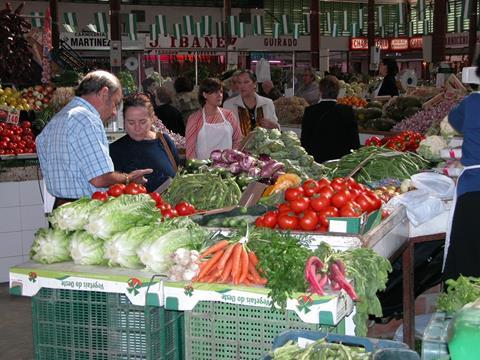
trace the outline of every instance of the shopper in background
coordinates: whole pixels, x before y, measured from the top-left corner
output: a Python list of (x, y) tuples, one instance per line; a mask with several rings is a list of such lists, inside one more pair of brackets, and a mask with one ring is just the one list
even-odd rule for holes
[[(480, 268), (478, 261), (480, 254), (480, 243), (478, 237), (478, 215), (480, 211), (480, 121), (478, 115), (480, 111), (480, 93), (474, 92), (462, 100), (448, 115), (449, 123), (459, 132), (463, 134), (462, 157), (461, 162), (464, 167), (458, 178), (456, 192), (452, 206), (445, 247), (444, 280), (451, 279), (457, 279), (460, 275), (467, 276), (480, 277)], [(480, 78), (480, 55), (476, 61), (476, 75)]]
[(320, 163), (334, 159), (338, 159), (347, 154), (353, 149), (358, 149), (360, 145), (358, 129), (354, 117), (354, 113), (352, 107), (344, 104), (337, 104), (336, 100), (338, 95), (340, 86), (337, 78), (333, 76), (329, 75), (321, 80), (319, 84), (319, 90), (321, 97), (320, 101), (316, 104), (308, 107), (305, 110), (302, 122), (301, 139), (301, 143), (307, 152), (314, 157), (316, 162)]
[(169, 91), (164, 87), (158, 87), (156, 91), (157, 106), (154, 106), (155, 115), (157, 116), (168, 129), (174, 133), (179, 134), (185, 137), (185, 125), (182, 118), (181, 112), (171, 105), (171, 95)]
[(243, 136), (245, 136), (257, 126), (263, 127), (268, 129), (279, 128), (277, 117), (275, 113), (275, 108), (272, 100), (265, 97), (260, 96), (256, 93), (257, 85), (256, 75), (251, 70), (240, 70), (238, 77), (238, 83), (240, 94), (224, 102), (224, 108), (232, 110), (236, 117), (239, 121)]
[(190, 114), (199, 109), (201, 107), (198, 103), (197, 97), (195, 93), (193, 92), (194, 86), (191, 80), (184, 76), (180, 76), (175, 79), (174, 84), (175, 94), (172, 100), (172, 105), (182, 114), (182, 118), (185, 124)]
[(268, 80), (261, 83), (262, 95), (274, 101), (281, 97), (282, 95), (278, 89), (276, 88), (271, 80)]
[(186, 155), (187, 159), (208, 159), (212, 150), (237, 149), (242, 139), (242, 135), (238, 121), (232, 111), (218, 107), (222, 104), (223, 94), (222, 85), (218, 79), (209, 78), (202, 81), (200, 85), (198, 99), (203, 108), (195, 112), (188, 118), (186, 129)]
[(395, 59), (385, 58), (381, 60), (379, 67), (379, 74), (384, 77), (378, 92), (376, 96), (399, 96), (399, 91), (397, 85), (396, 75), (398, 74), (398, 67), (397, 63)]
[(295, 96), (302, 97), (311, 105), (315, 104), (319, 101), (320, 95), (318, 86), (315, 80), (316, 78), (314, 69), (310, 68), (306, 68), (303, 73), (303, 80), (302, 84), (295, 92)]
[(146, 176), (147, 180), (146, 187), (149, 192), (152, 192), (167, 180), (168, 177), (173, 178), (176, 173), (179, 160), (176, 148), (172, 140), (165, 134), (155, 132), (152, 127), (153, 125), (154, 110), (152, 104), (147, 95), (143, 94), (134, 94), (125, 98), (123, 105), (124, 124), (127, 134), (110, 145), (110, 152), (116, 171), (129, 172), (144, 168), (154, 169), (152, 173)]
[(147, 181), (143, 176), (152, 173), (152, 169), (138, 168), (128, 173), (115, 172), (112, 160), (109, 154), (108, 143), (104, 127), (115, 114), (122, 100), (122, 91), (120, 81), (112, 74), (105, 71), (94, 71), (87, 74), (76, 89), (76, 96), (59, 112), (52, 119), (46, 126), (37, 138), (36, 145), (41, 168), (48, 192), (56, 197), (54, 208), (84, 196), (91, 196), (93, 192), (117, 183), (137, 182), (143, 184)]
[(157, 105), (156, 104), (155, 99), (156, 101), (156, 90), (157, 86), (155, 81), (151, 78), (146, 78), (142, 83), (142, 88), (144, 93), (147, 94), (153, 106)]

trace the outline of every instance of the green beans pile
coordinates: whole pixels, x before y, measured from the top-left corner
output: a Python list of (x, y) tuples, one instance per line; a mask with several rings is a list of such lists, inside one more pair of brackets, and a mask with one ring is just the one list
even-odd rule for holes
[(207, 210), (216, 209), (238, 204), (241, 196), (241, 191), (235, 180), (231, 178), (223, 179), (218, 175), (207, 173), (201, 173), (197, 174), (193, 174), (177, 175), (172, 182), (164, 196), (169, 203), (176, 204), (181, 201), (186, 201), (194, 205), (197, 210)]
[(343, 177), (347, 176), (365, 159), (373, 154), (373, 157), (353, 176), (359, 183), (367, 183), (388, 178), (392, 178), (400, 180), (407, 179), (420, 171), (429, 167), (429, 162), (413, 152), (398, 152), (381, 147), (363, 147), (358, 150), (354, 151), (350, 154), (344, 156), (337, 162), (335, 167), (330, 175), (333, 177)]
[(295, 342), (289, 341), (281, 347), (274, 350), (270, 355), (273, 360), (315, 360), (319, 359), (326, 360), (336, 360), (340, 359), (345, 360), (366, 360), (370, 359), (370, 355), (364, 348), (347, 346), (340, 344), (327, 342), (325, 339), (320, 339), (303, 349), (299, 347)]

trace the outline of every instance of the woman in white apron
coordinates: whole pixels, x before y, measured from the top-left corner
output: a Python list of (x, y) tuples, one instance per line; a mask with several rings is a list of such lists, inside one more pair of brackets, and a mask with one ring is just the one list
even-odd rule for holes
[(189, 116), (186, 127), (186, 155), (187, 159), (209, 159), (212, 150), (237, 149), (242, 139), (242, 135), (238, 121), (232, 111), (220, 108), (223, 98), (223, 90), (220, 81), (216, 79), (209, 78), (201, 82), (199, 89), (199, 102), (203, 107)]
[[(474, 92), (468, 96), (456, 107), (449, 113), (449, 122), (457, 131), (463, 134), (464, 140), (462, 147), (462, 157), (461, 161), (464, 166), (462, 173), (458, 179), (457, 186), (445, 243), (444, 280), (458, 278), (459, 275), (480, 277), (480, 271), (480, 115), (480, 92)], [(477, 76), (480, 76), (480, 57), (477, 61)]]

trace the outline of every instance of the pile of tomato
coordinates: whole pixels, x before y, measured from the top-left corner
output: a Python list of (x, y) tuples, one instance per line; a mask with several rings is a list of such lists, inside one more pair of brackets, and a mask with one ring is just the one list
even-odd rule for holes
[(285, 193), (285, 202), (278, 205), (277, 210), (268, 212), (257, 218), (255, 223), (257, 227), (279, 228), (286, 230), (298, 230), (324, 232), (328, 231), (329, 217), (357, 217), (366, 212), (370, 213), (381, 208), (382, 202), (375, 193), (363, 185), (358, 183), (352, 178), (335, 178), (331, 181), (323, 177), (318, 181), (311, 179), (305, 181), (301, 186), (287, 189)]
[(411, 131), (404, 131), (399, 134), (394, 136), (389, 137), (385, 137), (381, 139), (375, 136), (368, 138), (365, 142), (365, 146), (384, 146), (387, 148), (398, 151), (416, 151), (420, 143), (426, 137), (421, 134), (417, 132)]
[(148, 193), (146, 189), (143, 185), (135, 183), (129, 183), (128, 185), (122, 184), (116, 184), (109, 187), (108, 191), (97, 191), (92, 194), (92, 199), (103, 201), (107, 201), (111, 197), (117, 197), (126, 194), (130, 195), (147, 194), (156, 202), (156, 206), (160, 211), (164, 218), (173, 218), (179, 216), (186, 216), (194, 214), (196, 211), (195, 207), (191, 204), (185, 201), (180, 202), (174, 206), (165, 201), (158, 192)]
[(24, 121), (19, 124), (21, 125), (16, 125), (5, 123), (0, 123), (0, 155), (14, 155), (26, 153), (35, 153), (36, 151), (35, 138), (31, 128), (31, 123), (28, 121)]

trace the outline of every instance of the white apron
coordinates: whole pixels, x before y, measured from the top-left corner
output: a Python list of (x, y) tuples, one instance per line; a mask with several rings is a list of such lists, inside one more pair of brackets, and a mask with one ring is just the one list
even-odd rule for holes
[(210, 155), (213, 150), (218, 150), (231, 149), (233, 144), (232, 138), (233, 136), (233, 128), (229, 121), (225, 117), (221, 109), (217, 107), (218, 110), (224, 122), (212, 124), (207, 123), (204, 109), (202, 109), (202, 113), (203, 125), (197, 136), (196, 147), (196, 158), (202, 160), (209, 159)]
[(450, 244), (450, 238), (453, 219), (455, 209), (457, 200), (457, 189), (458, 183), (460, 180), (460, 178), (464, 172), (464, 171), (472, 169), (478, 169), (480, 168), (480, 164), (478, 165), (465, 166), (462, 170), (460, 174), (457, 179), (457, 185), (454, 192), (452, 206), (450, 210), (448, 223), (447, 224), (447, 229), (445, 242), (444, 253), (444, 257), (443, 261), (442, 272), (445, 270), (445, 266), (448, 253), (448, 249)]

